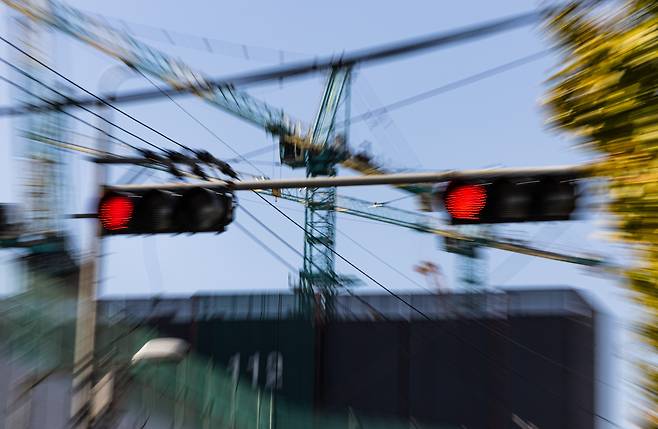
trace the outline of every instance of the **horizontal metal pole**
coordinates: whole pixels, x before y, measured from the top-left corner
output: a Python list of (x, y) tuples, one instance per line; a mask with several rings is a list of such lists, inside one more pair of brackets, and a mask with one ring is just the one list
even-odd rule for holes
[[(466, 235), (452, 230), (436, 228), (428, 225), (413, 224), (405, 221), (401, 221), (397, 222), (392, 219), (381, 218), (365, 213), (343, 208), (339, 212), (358, 217), (366, 218), (385, 223), (414, 230), (419, 232), (428, 233), (464, 242), (475, 243), (480, 246), (536, 257), (595, 268), (611, 274), (619, 274), (623, 273), (623, 268), (609, 264), (604, 260), (595, 256), (563, 254), (551, 251), (534, 248), (529, 245), (508, 241), (503, 237), (498, 237), (494, 238), (488, 237)], [(97, 214), (91, 213), (81, 213), (67, 216), (73, 219), (79, 219), (98, 218)], [(2, 246), (2, 240), (0, 240), (0, 249)]]
[(98, 218), (98, 214), (96, 213), (75, 213), (77, 214), (72, 214), (64, 215), (64, 218), (69, 219), (93, 219)]
[(95, 158), (93, 160), (94, 162), (100, 164), (123, 164), (144, 165), (148, 165), (155, 164), (154, 161), (147, 159), (143, 157), (125, 157), (107, 156), (109, 157)]
[(181, 191), (197, 187), (216, 188), (227, 188), (237, 191), (263, 189), (311, 188), (380, 185), (403, 185), (425, 183), (438, 183), (458, 179), (483, 179), (503, 177), (531, 176), (536, 175), (572, 175), (576, 177), (584, 175), (591, 169), (591, 165), (568, 165), (564, 166), (489, 169), (416, 173), (384, 174), (379, 175), (324, 177), (248, 180), (235, 182), (220, 180), (210, 180), (201, 182), (187, 183), (145, 184), (107, 186), (106, 189), (116, 191), (139, 191), (152, 189), (176, 191)]

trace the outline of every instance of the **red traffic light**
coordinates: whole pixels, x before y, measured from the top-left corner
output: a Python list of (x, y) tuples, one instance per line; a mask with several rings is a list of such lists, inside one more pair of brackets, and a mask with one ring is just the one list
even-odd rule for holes
[(99, 219), (102, 225), (106, 230), (115, 231), (127, 229), (131, 220), (134, 210), (134, 206), (133, 201), (129, 197), (119, 194), (109, 194), (102, 199), (99, 204)]
[(480, 214), (486, 204), (487, 198), (487, 193), (484, 186), (477, 184), (463, 184), (447, 188), (445, 196), (445, 205), (448, 212), (453, 219), (468, 220), (476, 221), (480, 219)]
[(110, 191), (101, 198), (98, 209), (98, 218), (102, 227), (102, 235), (172, 234), (210, 232), (221, 233), (232, 222), (235, 204), (233, 193), (225, 189), (209, 189), (202, 187), (195, 187), (182, 192), (168, 191), (150, 188), (131, 191)]
[(577, 185), (573, 176), (548, 175), (509, 177), (493, 177), (464, 181), (460, 180), (449, 183), (443, 194), (443, 202), (453, 224), (482, 224), (551, 221), (562, 221), (571, 219), (578, 198)]

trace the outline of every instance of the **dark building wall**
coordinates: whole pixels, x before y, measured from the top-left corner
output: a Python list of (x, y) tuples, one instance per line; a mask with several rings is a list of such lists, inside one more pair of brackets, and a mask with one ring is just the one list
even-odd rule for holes
[(504, 330), (499, 320), (465, 320), (457, 320), (413, 322), (410, 326), (412, 340), (410, 368), (411, 374), (410, 394), (412, 405), (409, 415), (420, 421), (447, 423), (469, 427), (502, 427), (506, 419), (508, 406), (507, 401), (508, 390), (505, 373), (507, 351), (489, 329)]
[[(280, 311), (282, 299), (239, 297), (240, 302), (277, 302), (272, 308), (261, 306), (259, 312), (246, 311), (244, 305), (227, 305), (216, 311), (208, 302), (233, 302), (231, 297), (194, 298), (189, 300), (163, 300), (162, 305), (145, 302), (127, 303), (127, 313), (156, 327), (161, 333), (188, 339), (196, 352), (212, 358), (217, 365), (231, 369), (239, 353), (239, 372), (243, 383), (252, 383), (254, 373), (248, 362), (255, 356), (259, 356), (257, 385), (267, 387), (267, 357), (274, 352), (281, 353), (282, 373), (281, 398), (328, 415), (344, 416), (349, 412), (361, 416), (417, 421), (430, 427), (505, 428), (531, 427), (588, 429), (594, 427), (595, 395), (595, 312), (577, 293), (567, 290), (497, 292), (484, 295), (475, 308), (461, 305), (472, 300), (456, 295), (404, 297), (430, 316), (431, 321), (422, 319), (389, 296), (365, 296), (351, 303), (350, 311), (318, 324)], [(386, 315), (387, 321), (375, 321), (368, 307), (360, 308), (364, 300)], [(170, 316), (158, 318), (139, 316), (170, 312)], [(178, 312), (169, 309), (190, 307)], [(192, 310), (197, 303), (202, 312)]]
[(591, 319), (579, 317), (529, 316), (519, 316), (510, 318), (511, 336), (517, 344), (510, 344), (511, 352), (511, 365), (515, 370), (511, 377), (511, 403), (514, 414), (526, 422), (541, 428), (593, 428), (595, 404), (594, 390), (594, 336), (593, 323)]
[[(210, 357), (218, 364), (226, 367), (231, 371), (237, 366), (244, 382), (251, 383), (268, 389), (275, 388), (286, 399), (308, 406), (312, 405), (314, 390), (314, 328), (309, 322), (296, 320), (268, 320), (234, 321), (211, 320), (197, 323), (197, 338), (196, 348), (199, 353)], [(255, 371), (256, 362), (259, 367)]]
[(518, 428), (514, 416), (539, 428), (593, 429), (594, 389), (594, 366), (593, 331), (591, 320), (566, 317), (546, 317), (526, 315), (507, 319), (462, 319), (435, 321), (389, 322), (366, 322), (334, 321), (325, 326), (325, 349), (321, 371), (323, 383), (318, 387), (323, 410), (331, 412), (343, 412), (349, 408), (363, 415), (395, 417), (433, 424), (472, 428)]
[(502, 427), (509, 418), (508, 394), (509, 388), (506, 382), (507, 349), (488, 329), (505, 329), (501, 322), (489, 320), (462, 320), (398, 322), (330, 322), (325, 329), (325, 353), (322, 368), (324, 383), (319, 388), (325, 411), (341, 412), (349, 408), (366, 415), (379, 416), (383, 415), (429, 423), (471, 427)]
[(382, 416), (402, 416), (408, 414), (409, 374), (408, 356), (409, 346), (409, 333), (408, 324), (404, 322), (332, 322), (324, 326), (324, 340), (321, 373), (322, 384), (317, 386), (319, 401), (326, 412), (341, 412), (350, 407), (367, 414)]

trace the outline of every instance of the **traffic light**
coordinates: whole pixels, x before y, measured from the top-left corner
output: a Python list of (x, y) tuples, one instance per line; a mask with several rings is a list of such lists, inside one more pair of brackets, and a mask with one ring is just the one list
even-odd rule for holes
[(228, 224), (232, 222), (235, 203), (233, 193), (227, 190), (220, 190), (201, 187), (196, 187), (179, 192), (156, 189), (142, 190), (136, 192), (124, 192), (108, 191), (99, 201), (98, 215), (103, 235), (130, 234), (189, 233), (212, 232), (223, 232)]
[(552, 175), (542, 175), (533, 177), (504, 177), (487, 179), (457, 180), (450, 182), (443, 193), (443, 205), (451, 218), (452, 224), (478, 224), (569, 220), (575, 210), (578, 197), (576, 177)]

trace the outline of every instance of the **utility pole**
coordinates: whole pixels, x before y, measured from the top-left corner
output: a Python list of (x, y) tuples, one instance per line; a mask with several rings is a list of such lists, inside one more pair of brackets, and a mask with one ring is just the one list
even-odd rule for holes
[[(95, 331), (96, 323), (96, 300), (97, 282), (102, 243), (99, 226), (95, 225), (88, 251), (83, 257), (80, 268), (78, 291), (73, 373), (70, 416), (72, 428), (86, 429), (90, 427), (91, 418), (90, 411), (91, 392), (93, 380)], [(106, 174), (106, 167), (102, 165), (97, 165), (95, 174), (96, 186), (99, 190), (105, 182)], [(97, 146), (99, 150), (106, 150), (107, 144), (107, 137), (99, 133)], [(109, 127), (99, 124), (109, 133)]]
[[(70, 415), (71, 427), (77, 429), (88, 429), (93, 419), (90, 408), (94, 373), (94, 357), (96, 318), (96, 302), (99, 268), (102, 249), (101, 226), (95, 222), (88, 250), (83, 256), (80, 268), (77, 303), (77, 311), (75, 335), (74, 363), (73, 367)], [(106, 133), (99, 131), (97, 139), (97, 150), (108, 152), (109, 136), (112, 130), (108, 122), (99, 121), (99, 128)], [(95, 170), (96, 186), (99, 196), (107, 180), (107, 167), (102, 164), (97, 164)], [(118, 69), (114, 67), (104, 73), (100, 80), (101, 86), (110, 78), (114, 77), (111, 73)], [(109, 120), (112, 115), (112, 110), (101, 108), (101, 114)], [(119, 82), (115, 82), (113, 86), (118, 87)]]

